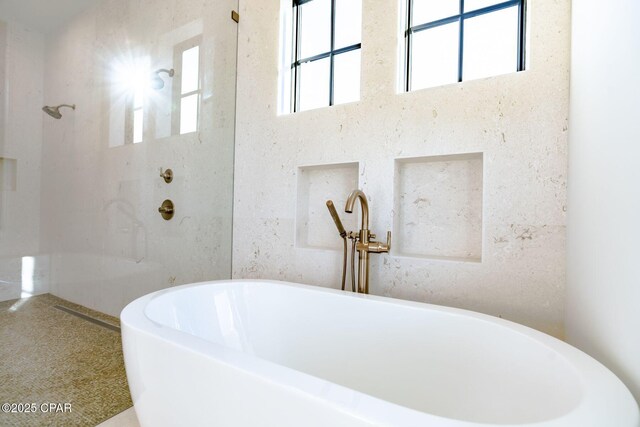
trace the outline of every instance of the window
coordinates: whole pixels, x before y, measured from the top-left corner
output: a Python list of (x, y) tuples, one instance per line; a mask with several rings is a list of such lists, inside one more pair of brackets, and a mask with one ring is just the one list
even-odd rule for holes
[(109, 114), (109, 147), (115, 147), (130, 144), (138, 144), (148, 137), (148, 129), (150, 85), (150, 71), (149, 66), (150, 58), (145, 55), (131, 54), (114, 57), (110, 62), (106, 79), (108, 84), (107, 93), (109, 104), (108, 110)]
[(200, 38), (198, 37), (187, 41), (175, 47), (176, 83), (174, 86), (174, 100), (173, 104), (174, 112), (172, 120), (172, 134), (183, 134), (197, 132), (199, 125), (199, 115), (202, 87), (201, 80), (201, 71)]
[(144, 85), (134, 83), (130, 89), (130, 91), (127, 96), (125, 116), (125, 143), (132, 143), (136, 144), (143, 141), (144, 113)]
[(136, 92), (134, 96), (133, 109), (133, 143), (138, 143), (142, 142), (143, 138), (143, 106), (144, 96), (143, 91), (140, 87)]
[[(290, 94), (290, 108), (281, 108), (283, 112), (300, 111), (357, 101), (360, 99), (360, 60), (362, 0), (293, 0), (293, 8), (289, 22), (292, 22), (290, 37), (283, 36), (284, 51), (287, 51), (286, 44), (291, 43), (289, 59), (286, 65), (289, 69), (281, 88), (281, 97), (286, 97)], [(291, 89), (286, 89), (289, 84)]]
[(525, 64), (525, 0), (511, 0), (502, 2), (494, 0), (407, 0), (406, 12), (404, 90), (408, 91), (524, 70)]

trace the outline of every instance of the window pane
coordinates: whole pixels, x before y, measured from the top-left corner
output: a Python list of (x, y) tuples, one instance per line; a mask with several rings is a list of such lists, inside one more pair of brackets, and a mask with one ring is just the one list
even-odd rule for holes
[(180, 134), (190, 133), (197, 131), (198, 119), (198, 102), (199, 94), (194, 94), (189, 96), (188, 96), (181, 99), (180, 119)]
[(322, 53), (328, 52), (330, 48), (331, 18), (331, 0), (313, 0), (300, 6), (300, 22), (298, 22), (300, 49), (300, 59), (307, 58)]
[(328, 57), (324, 59), (302, 64), (300, 68), (299, 76), (300, 80), (300, 92), (299, 97), (300, 101), (299, 110), (301, 111), (328, 106), (329, 104), (329, 69), (330, 61)]
[(143, 109), (134, 110), (133, 131), (133, 143), (138, 143), (142, 142), (143, 138)]
[(338, 49), (344, 47), (353, 45), (361, 42), (362, 10), (362, 0), (336, 0), (335, 35), (335, 48)]
[(464, 6), (465, 12), (472, 11), (493, 5), (503, 2), (507, 0), (465, 0)]
[(199, 45), (184, 51), (182, 55), (182, 74), (181, 93), (183, 94), (195, 91), (199, 89)]
[(413, 0), (412, 21), (412, 26), (434, 21), (456, 15), (460, 13), (460, 0)]
[(416, 33), (412, 37), (411, 91), (412, 90), (458, 82), (458, 55), (459, 23), (454, 23), (433, 28)]
[(358, 101), (360, 98), (360, 80), (361, 58), (361, 49), (356, 50), (334, 56), (334, 104), (338, 104)]
[(464, 48), (463, 79), (468, 80), (508, 73), (517, 71), (518, 11), (516, 6), (465, 20), (464, 35)]
[(133, 90), (135, 90), (134, 97), (134, 103), (133, 107), (136, 108), (142, 108), (144, 100), (144, 92), (143, 87), (144, 86), (140, 85)]

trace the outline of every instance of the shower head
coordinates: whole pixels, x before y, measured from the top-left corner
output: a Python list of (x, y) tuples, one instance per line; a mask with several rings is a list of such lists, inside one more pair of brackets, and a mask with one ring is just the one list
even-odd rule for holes
[(158, 90), (162, 89), (165, 85), (164, 81), (160, 77), (160, 73), (167, 73), (168, 77), (173, 77), (175, 73), (174, 69), (159, 69), (152, 73), (153, 75), (150, 82), (152, 88)]
[(56, 119), (60, 119), (62, 116), (59, 110), (62, 107), (67, 107), (72, 109), (75, 110), (75, 104), (71, 105), (65, 104), (60, 104), (62, 105), (54, 106), (44, 106), (42, 109), (43, 111), (52, 117)]

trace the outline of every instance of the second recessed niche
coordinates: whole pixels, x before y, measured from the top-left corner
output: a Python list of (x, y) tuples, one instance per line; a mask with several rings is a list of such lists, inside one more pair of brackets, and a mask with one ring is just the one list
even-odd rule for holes
[(482, 153), (462, 154), (396, 159), (395, 164), (395, 212), (394, 225), (396, 254), (403, 256), (476, 262), (481, 261), (482, 247), (483, 160)]
[(296, 246), (301, 247), (324, 249), (337, 249), (341, 248), (342, 241), (326, 206), (326, 202), (329, 198), (333, 201), (346, 229), (355, 231), (357, 222), (356, 215), (344, 214), (344, 206), (349, 193), (358, 187), (359, 163), (351, 163), (305, 166), (298, 168), (297, 191), (296, 236)]

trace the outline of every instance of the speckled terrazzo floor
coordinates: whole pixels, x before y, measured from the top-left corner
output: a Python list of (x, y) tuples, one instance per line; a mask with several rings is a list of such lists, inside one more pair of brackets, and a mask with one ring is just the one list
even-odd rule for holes
[[(24, 299), (0, 302), (0, 403), (35, 403), (38, 408), (37, 413), (6, 413), (0, 410), (0, 426), (37, 426), (92, 427), (132, 406), (124, 369), (120, 333), (95, 324), (55, 308), (56, 304), (119, 327), (118, 319), (99, 313), (47, 294)], [(43, 413), (40, 406), (45, 403), (71, 403), (71, 411), (53, 413)]]

